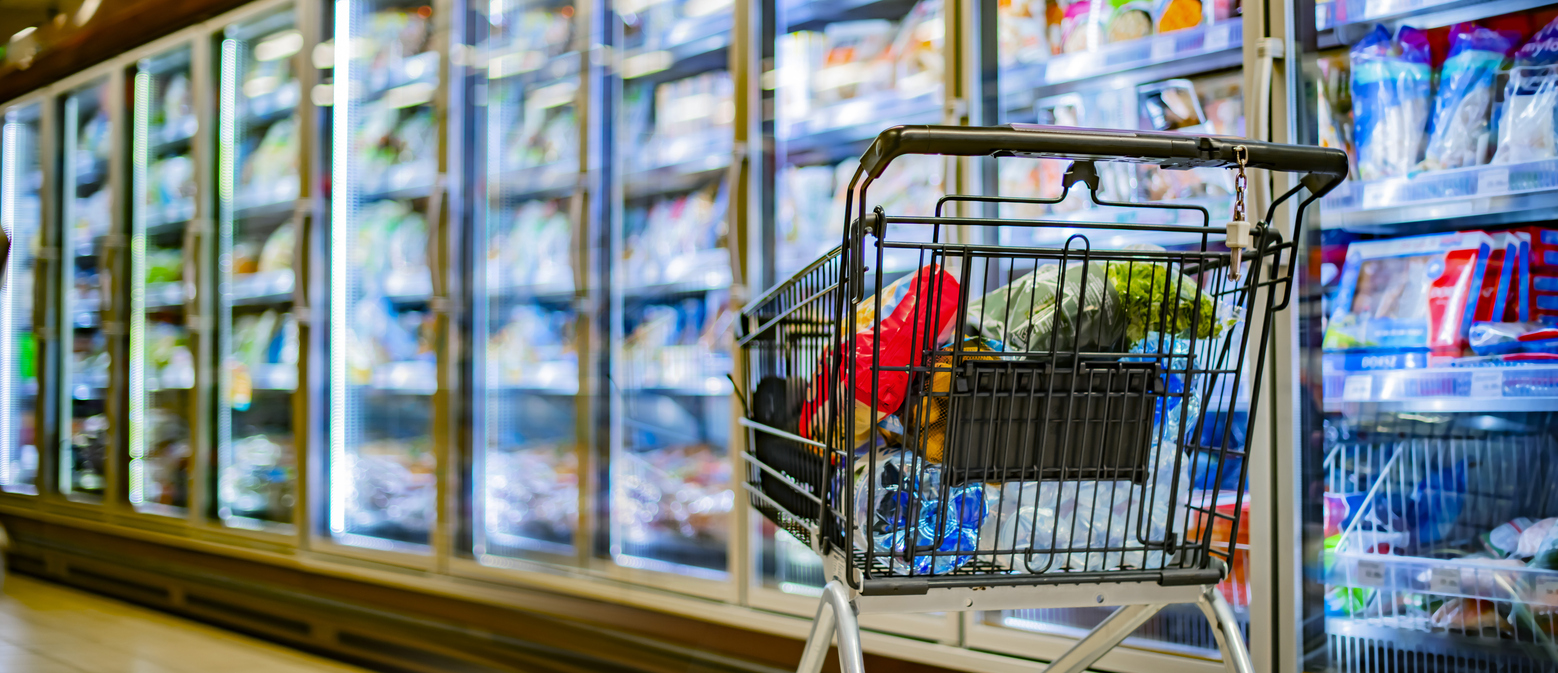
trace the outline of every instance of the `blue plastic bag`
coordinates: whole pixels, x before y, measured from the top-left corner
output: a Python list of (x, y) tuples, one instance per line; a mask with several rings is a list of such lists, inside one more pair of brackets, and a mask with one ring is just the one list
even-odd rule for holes
[(1488, 157), (1487, 150), (1493, 143), (1489, 135), (1489, 119), (1494, 95), (1496, 75), (1518, 36), (1514, 32), (1497, 31), (1466, 22), (1451, 27), (1449, 55), (1440, 71), (1439, 88), (1434, 104), (1430, 135), (1422, 169), (1437, 170), (1482, 164)]
[(1429, 46), (1423, 31), (1402, 26), (1394, 43), (1387, 29), (1378, 26), (1352, 49), (1352, 87), (1354, 118), (1354, 137), (1357, 148), (1359, 177), (1364, 181), (1406, 175), (1418, 162), (1424, 151), (1432, 88)]
[[(979, 544), (979, 532), (985, 518), (984, 484), (978, 482), (942, 489), (942, 468), (911, 452), (899, 450), (877, 456), (874, 471), (862, 473), (856, 484), (856, 516), (861, 537), (878, 553), (889, 556), (895, 572), (927, 575), (948, 573), (970, 562)], [(935, 554), (931, 552), (966, 552), (970, 553)]]

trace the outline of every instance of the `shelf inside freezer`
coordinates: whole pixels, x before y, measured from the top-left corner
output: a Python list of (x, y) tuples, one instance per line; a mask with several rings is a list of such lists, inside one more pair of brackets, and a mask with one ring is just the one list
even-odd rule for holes
[(377, 175), (363, 181), (363, 197), (365, 201), (384, 200), (416, 199), (428, 197), (434, 184), (436, 169), (430, 162), (419, 162), (410, 164), (402, 164), (389, 167)]
[(159, 308), (164, 309), (176, 307), (182, 307), (185, 301), (182, 281), (171, 281), (170, 282), (148, 283), (144, 290), (144, 301), (147, 308), (154, 309)]
[(144, 221), (146, 233), (150, 235), (157, 235), (180, 232), (188, 222), (194, 218), (195, 212), (195, 200), (191, 198), (165, 204), (161, 207), (147, 213)]
[(1321, 201), (1321, 221), (1324, 228), (1376, 227), (1382, 225), (1414, 224), (1434, 220), (1463, 220), (1474, 216), (1480, 225), (1550, 219), (1550, 209), (1558, 205), (1558, 158), (1524, 163), (1488, 165), (1438, 171), (1421, 172), (1402, 177), (1363, 182), (1346, 182)]
[(1063, 54), (1002, 69), (1000, 73), (1002, 104), (1006, 110), (1026, 110), (1039, 100), (1086, 82), (1091, 86), (1113, 88), (1239, 66), (1243, 61), (1241, 46), (1243, 42), (1242, 24), (1238, 19), (1187, 28), (1129, 41), (1112, 43), (1095, 50)]
[(431, 395), (437, 392), (438, 384), (436, 365), (430, 361), (416, 361), (390, 363), (376, 367), (371, 373), (368, 385), (371, 389), (384, 392), (411, 395)]
[(701, 17), (680, 19), (662, 34), (647, 36), (644, 45), (627, 49), (623, 54), (618, 74), (625, 80), (645, 80), (656, 81), (669, 80), (704, 71), (729, 67), (725, 51), (730, 46), (733, 15), (728, 10)]
[[(1491, 628), (1485, 637), (1477, 630), (1414, 630), (1423, 621), (1397, 617), (1333, 618), (1326, 619), (1325, 628), (1331, 642), (1332, 660), (1340, 665), (1333, 670), (1359, 671), (1416, 670), (1538, 671), (1546, 669), (1531, 666), (1532, 662), (1551, 661), (1552, 655), (1545, 647), (1500, 637)], [(1407, 660), (1420, 661), (1426, 658), (1442, 660), (1449, 659), (1461, 664), (1465, 668), (1384, 668), (1382, 662)]]
[(573, 192), (578, 186), (580, 178), (577, 161), (561, 161), (550, 164), (509, 170), (501, 172), (498, 190), (501, 199), (507, 201), (552, 198), (566, 196)]
[(249, 126), (259, 126), (266, 125), (285, 117), (292, 115), (299, 101), (299, 85), (296, 79), (291, 79), (264, 94), (245, 98), (243, 123)]
[(914, 4), (914, 0), (844, 0), (840, 1), (818, 0), (792, 0), (782, 3), (783, 19), (786, 31), (819, 29), (829, 23), (844, 21), (880, 18), (896, 19), (906, 16)]
[(1351, 372), (1327, 371), (1324, 376), (1325, 407), (1331, 411), (1345, 410), (1350, 404), (1375, 411), (1466, 412), (1493, 412), (1544, 411), (1558, 408), (1558, 365), (1529, 365), (1502, 367), (1449, 367)]
[(488, 81), (498, 81), (511, 86), (529, 86), (540, 83), (574, 77), (579, 74), (580, 56), (576, 51), (550, 56), (544, 50), (528, 48), (517, 48), (493, 52), (488, 55), (486, 63)]
[(802, 119), (780, 121), (777, 133), (790, 164), (832, 163), (859, 157), (867, 146), (884, 128), (884, 120), (891, 120), (891, 124), (937, 124), (943, 119), (942, 96), (938, 89), (905, 98), (896, 91), (887, 91), (814, 109)]
[[(1412, 16), (1414, 27), (1424, 28), (1444, 26), (1452, 23), (1477, 20), (1501, 14), (1539, 7), (1552, 4), (1546, 0), (1332, 0), (1316, 3), (1316, 29), (1322, 31), (1336, 31), (1364, 23), (1358, 30), (1359, 37), (1371, 23)], [(1352, 42), (1333, 35), (1330, 40), (1321, 40), (1321, 48)]]
[(289, 302), (293, 299), (294, 275), (290, 269), (235, 275), (229, 283), (227, 290), (230, 302), (234, 305), (258, 305)]

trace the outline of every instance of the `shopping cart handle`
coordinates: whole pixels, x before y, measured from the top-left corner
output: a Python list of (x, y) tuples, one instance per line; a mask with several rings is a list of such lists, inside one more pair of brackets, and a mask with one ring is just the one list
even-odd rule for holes
[(1334, 148), (1277, 144), (1231, 137), (1013, 124), (1005, 126), (979, 127), (915, 125), (891, 127), (880, 134), (860, 160), (871, 179), (879, 178), (890, 162), (902, 155), (1017, 156), (1089, 161), (1117, 161), (1152, 164), (1172, 169), (1236, 166), (1234, 147), (1247, 147), (1249, 167), (1330, 177), (1310, 185), (1317, 196), (1333, 189), (1347, 175), (1348, 165), (1346, 153)]

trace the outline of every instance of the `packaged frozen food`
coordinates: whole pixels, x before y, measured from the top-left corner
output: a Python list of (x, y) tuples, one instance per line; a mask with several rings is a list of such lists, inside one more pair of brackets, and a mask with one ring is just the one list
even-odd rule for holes
[(1356, 176), (1356, 154), (1353, 142), (1352, 106), (1350, 62), (1346, 55), (1333, 56), (1320, 56), (1317, 60), (1319, 79), (1316, 92), (1318, 109), (1317, 121), (1318, 127), (1318, 144), (1322, 147), (1341, 149), (1348, 153), (1350, 173)]
[(1456, 357), (1463, 353), (1476, 304), (1473, 300), (1480, 286), (1494, 241), (1484, 232), (1461, 232), (1354, 243), (1349, 246), (1334, 309), (1327, 326), (1323, 347), (1329, 350), (1362, 349), (1402, 350), (1428, 350), (1439, 356)]
[(857, 480), (855, 497), (856, 517), (860, 524), (855, 536), (859, 545), (889, 558), (896, 572), (924, 575), (949, 573), (968, 563), (979, 545), (981, 528), (987, 522), (985, 488), (980, 482), (957, 486), (943, 485), (941, 468), (910, 452), (892, 451), (876, 458), (874, 472), (862, 471)]
[(902, 23), (891, 50), (894, 61), (894, 87), (902, 97), (912, 97), (937, 89), (941, 86), (945, 68), (943, 43), (946, 31), (943, 15), (943, 0), (919, 0)]
[(1042, 59), (1048, 52), (1045, 25), (1046, 0), (999, 0), (997, 24), (1000, 62), (1005, 66), (1018, 62), (1028, 62)]
[(1203, 18), (1203, 6), (1201, 0), (1157, 0), (1155, 13), (1156, 19), (1156, 28), (1158, 33), (1165, 33), (1189, 28), (1201, 25)]
[(1558, 18), (1541, 29), (1516, 52), (1504, 91), (1504, 99), (1498, 115), (1498, 147), (1492, 163), (1501, 164), (1526, 162), (1558, 156), (1558, 134), (1555, 130), (1555, 109), (1558, 105)]
[(1051, 46), (1059, 53), (1074, 53), (1098, 50), (1106, 41), (1106, 27), (1113, 12), (1113, 3), (1109, 0), (1055, 0), (1049, 13)]
[(1427, 38), (1423, 31), (1403, 26), (1393, 42), (1384, 26), (1376, 26), (1372, 32), (1352, 48), (1352, 95), (1354, 118), (1354, 140), (1357, 146), (1360, 179), (1371, 180), (1406, 175), (1421, 159), (1427, 127), (1432, 87), (1432, 76)]
[(889, 55), (898, 28), (893, 22), (881, 19), (832, 22), (823, 29), (824, 55), (819, 68), (811, 76), (812, 94), (820, 105), (828, 105), (872, 93), (890, 87), (894, 76)]
[(1463, 631), (1479, 631), (1483, 629), (1507, 629), (1511, 626), (1497, 611), (1495, 602), (1458, 597), (1449, 600), (1431, 615), (1432, 626)]
[(1467, 23), (1450, 27), (1450, 54), (1441, 67), (1430, 126), (1431, 130), (1422, 166), (1426, 171), (1485, 164), (1494, 143), (1489, 136), (1489, 123), (1494, 95), (1496, 74), (1518, 37), (1515, 33), (1490, 29)]
[(1522, 533), (1533, 525), (1533, 520), (1523, 517), (1517, 517), (1479, 536), (1479, 539), (1490, 554), (1497, 558), (1507, 558), (1516, 552)]
[(1514, 353), (1558, 353), (1558, 327), (1542, 323), (1500, 322), (1474, 322), (1469, 331), (1469, 341), (1472, 351), (1480, 355), (1500, 355)]
[(1542, 550), (1544, 542), (1555, 529), (1555, 524), (1558, 524), (1558, 518), (1545, 518), (1535, 522), (1521, 532), (1512, 558), (1529, 559), (1535, 556)]
[(268, 237), (260, 251), (255, 268), (255, 272), (267, 272), (291, 269), (293, 260), (295, 245), (295, 234), (291, 222), (280, 224)]
[(1153, 35), (1154, 22), (1147, 2), (1140, 0), (1123, 2), (1115, 7), (1106, 27), (1106, 38), (1109, 43), (1132, 41)]

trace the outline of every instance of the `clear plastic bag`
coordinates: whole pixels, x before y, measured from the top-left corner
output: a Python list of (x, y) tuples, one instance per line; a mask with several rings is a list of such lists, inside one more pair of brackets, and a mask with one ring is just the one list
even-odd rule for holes
[(1354, 116), (1354, 139), (1357, 147), (1359, 177), (1365, 181), (1404, 175), (1418, 163), (1424, 149), (1432, 88), (1432, 76), (1427, 39), (1423, 32), (1409, 27), (1402, 27), (1394, 43), (1384, 26), (1376, 26), (1374, 30), (1352, 49), (1352, 92)]
[(1540, 30), (1517, 51), (1505, 90), (1504, 101), (1497, 116), (1498, 134), (1498, 147), (1492, 162), (1496, 164), (1519, 163), (1558, 156), (1558, 132), (1555, 128), (1554, 108), (1558, 106), (1558, 19)]
[[(1017, 573), (1163, 568), (1165, 559), (1162, 551), (1146, 551), (1144, 542), (1164, 542), (1170, 521), (1185, 525), (1190, 461), (1181, 457), (1177, 446), (1164, 441), (1154, 449), (1152, 478), (1142, 487), (1126, 482), (1016, 482), (987, 486), (985, 527), (980, 536), (981, 551), (1013, 551), (995, 556), (994, 561)], [(1138, 547), (1134, 551), (1087, 552), (1080, 549)], [(1179, 496), (1173, 496), (1177, 464)]]
[(1430, 135), (1422, 168), (1431, 171), (1482, 164), (1487, 157), (1489, 116), (1491, 112), (1497, 72), (1514, 44), (1517, 34), (1489, 29), (1469, 24), (1458, 24), (1451, 29), (1451, 51), (1441, 69), (1438, 93), (1435, 99)]

